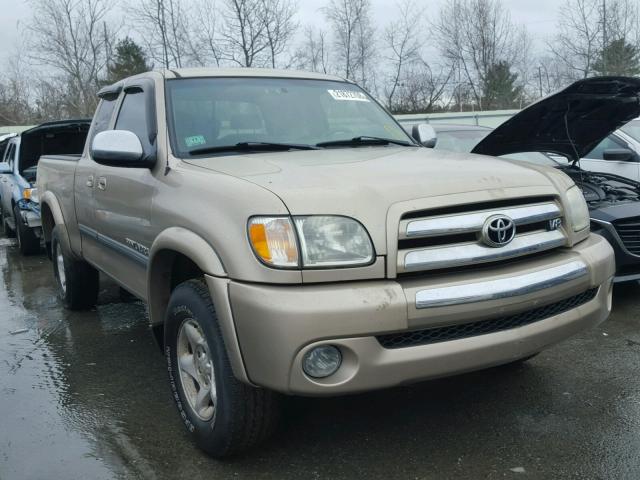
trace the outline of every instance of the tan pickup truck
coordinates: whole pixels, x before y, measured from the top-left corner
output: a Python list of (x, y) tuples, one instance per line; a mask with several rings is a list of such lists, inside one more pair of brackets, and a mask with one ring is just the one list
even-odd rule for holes
[(99, 270), (148, 304), (151, 326), (166, 355), (171, 390), (182, 419), (200, 447), (217, 457), (243, 450), (267, 436), (277, 422), (279, 393), (316, 396), (345, 394), (404, 384), (524, 360), (553, 344), (606, 319), (611, 307), (612, 249), (605, 240), (589, 231), (589, 214), (581, 192), (567, 176), (555, 169), (466, 154), (428, 150), (429, 129), (418, 125), (410, 136), (373, 98), (356, 85), (336, 77), (302, 72), (242, 69), (202, 69), (144, 73), (103, 89), (82, 157), (43, 156), (38, 172), (43, 232), (63, 301), (70, 308), (90, 308), (97, 300)]

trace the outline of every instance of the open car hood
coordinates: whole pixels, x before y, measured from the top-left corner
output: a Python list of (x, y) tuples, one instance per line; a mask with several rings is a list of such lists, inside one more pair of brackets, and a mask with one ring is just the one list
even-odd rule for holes
[(497, 128), (482, 140), (472, 151), (474, 153), (497, 156), (525, 152), (546, 152), (559, 154), (576, 161), (586, 155), (603, 139), (626, 123), (640, 115), (640, 78), (620, 77), (596, 77), (578, 81), (562, 91), (549, 96), (527, 107)]

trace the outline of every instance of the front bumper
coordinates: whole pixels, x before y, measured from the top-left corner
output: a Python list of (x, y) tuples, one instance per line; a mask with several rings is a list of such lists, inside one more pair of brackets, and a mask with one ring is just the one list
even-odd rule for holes
[[(600, 236), (592, 235), (572, 249), (561, 249), (544, 256), (495, 267), (485, 267), (459, 273), (433, 274), (418, 278), (316, 285), (282, 286), (247, 284), (207, 276), (218, 310), (230, 314), (235, 329), (223, 328), (228, 346), (238, 346), (240, 358), (231, 364), (241, 363), (247, 380), (256, 385), (291, 394), (314, 395), (334, 395), (370, 390), (460, 373), (506, 363), (535, 353), (580, 331), (602, 322), (610, 312), (611, 279), (614, 273), (613, 253), (608, 243)], [(377, 336), (467, 323), (530, 311), (580, 294), (591, 289), (597, 289), (595, 297), (579, 306), (520, 327), (435, 343), (398, 348), (385, 348)], [(336, 373), (322, 380), (309, 378), (301, 368), (302, 357), (313, 346), (326, 343), (338, 346), (343, 353), (343, 364)], [(563, 281), (537, 282), (534, 289), (512, 288), (528, 278), (541, 279), (544, 271), (556, 271)], [(485, 286), (484, 296), (463, 295), (459, 292), (479, 292), (469, 286)], [(426, 296), (440, 301), (426, 306), (419, 301)]]
[(617, 283), (640, 280), (640, 256), (631, 253), (625, 246), (614, 226), (609, 222), (592, 219), (592, 231), (605, 238), (610, 244), (614, 250), (616, 270), (614, 282)]
[(34, 202), (25, 200), (21, 200), (18, 204), (23, 223), (29, 227), (29, 228), (38, 229), (42, 226), (41, 219), (40, 211), (40, 207), (39, 203)]

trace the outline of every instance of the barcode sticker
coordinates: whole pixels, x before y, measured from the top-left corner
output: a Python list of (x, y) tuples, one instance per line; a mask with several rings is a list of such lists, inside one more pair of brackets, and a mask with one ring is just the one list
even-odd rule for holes
[(369, 100), (363, 92), (347, 90), (328, 90), (328, 92), (332, 97), (333, 99), (341, 101), (354, 101), (369, 102)]

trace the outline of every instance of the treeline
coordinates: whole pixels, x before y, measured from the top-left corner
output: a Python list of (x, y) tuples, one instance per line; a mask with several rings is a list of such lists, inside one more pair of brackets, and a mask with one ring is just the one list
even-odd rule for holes
[[(516, 24), (501, 0), (446, 0), (439, 11), (427, 12), (427, 0), (402, 0), (384, 5), (389, 15), (374, 15), (371, 0), (329, 0), (317, 13), (318, 21), (308, 25), (300, 24), (297, 0), (139, 0), (123, 6), (114, 0), (29, 0), (33, 17), (19, 29), (24, 44), (6, 60), (0, 75), (0, 125), (29, 124), (55, 118), (91, 116), (99, 87), (147, 69), (199, 66), (224, 66), (294, 68), (337, 74), (358, 82), (396, 113), (518, 108), (577, 79), (595, 75), (638, 75), (640, 71), (640, 38), (638, 0), (565, 0), (558, 9), (554, 33), (549, 39), (533, 38), (525, 25)], [(374, 17), (390, 17), (387, 24), (375, 24)]]

